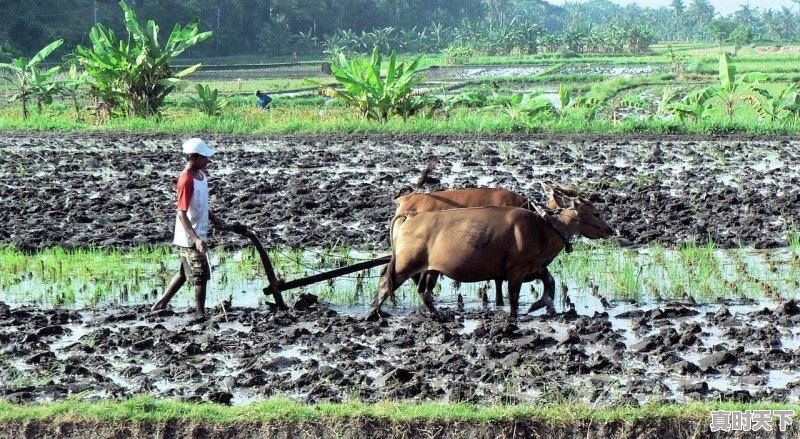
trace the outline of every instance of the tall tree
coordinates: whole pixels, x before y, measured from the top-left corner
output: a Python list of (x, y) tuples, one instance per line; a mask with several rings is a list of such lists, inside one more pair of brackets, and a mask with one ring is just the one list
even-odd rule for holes
[(709, 24), (714, 18), (715, 12), (714, 7), (710, 4), (708, 0), (692, 0), (686, 12), (686, 21), (692, 25), (694, 29), (706, 29)]
[(504, 26), (506, 22), (511, 20), (508, 17), (512, 11), (512, 0), (482, 0), (486, 15), (487, 21), (491, 24), (502, 26)]
[(795, 17), (790, 8), (783, 6), (779, 13), (779, 32), (780, 38), (785, 39), (789, 39), (793, 37), (795, 25)]
[(685, 10), (685, 6), (682, 0), (672, 0), (670, 6), (674, 12), (675, 16), (675, 33), (677, 38), (680, 31), (681, 17)]
[(756, 8), (752, 8), (747, 4), (743, 4), (733, 13), (733, 19), (737, 26), (744, 27), (751, 29), (758, 29), (760, 26), (759, 16)]

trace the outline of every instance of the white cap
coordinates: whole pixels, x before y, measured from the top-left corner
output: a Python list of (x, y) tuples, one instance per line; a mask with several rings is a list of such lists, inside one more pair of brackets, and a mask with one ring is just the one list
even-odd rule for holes
[(215, 154), (215, 151), (209, 147), (205, 142), (198, 138), (192, 138), (185, 141), (182, 146), (183, 152), (185, 155), (196, 153), (202, 155), (206, 157), (210, 157)]

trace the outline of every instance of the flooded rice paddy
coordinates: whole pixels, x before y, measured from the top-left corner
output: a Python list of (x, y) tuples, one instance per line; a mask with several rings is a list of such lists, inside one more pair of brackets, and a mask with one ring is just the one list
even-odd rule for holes
[[(85, 398), (119, 398), (142, 393), (183, 400), (243, 403), (277, 395), (317, 402), (357, 398), (372, 402), (384, 399), (501, 402), (585, 401), (599, 405), (713, 399), (798, 401), (798, 284), (797, 203), (800, 187), (795, 139), (567, 136), (328, 136), (260, 138), (211, 136), (208, 141), (220, 151), (212, 168), (212, 203), (224, 219), (250, 224), (267, 244), (280, 277), (290, 280), (387, 253), (386, 225), (393, 212), (392, 198), (408, 190), (431, 154), (442, 160), (426, 190), (475, 186), (504, 186), (538, 199), (536, 180), (575, 185), (599, 207), (618, 235), (604, 242), (579, 243), (573, 253), (560, 255), (550, 267), (557, 281), (557, 316), (536, 313), (509, 320), (504, 307), (494, 305), (494, 285), (442, 283), (435, 299), (441, 315), (427, 316), (410, 286), (404, 286), (387, 320), (363, 321), (377, 281), (376, 268), (286, 294), (291, 311), (272, 311), (260, 290), (267, 285), (257, 258), (242, 239), (218, 232), (212, 239), (212, 278), (207, 319), (192, 319), (190, 294), (176, 296), (168, 310), (151, 313), (148, 308), (177, 268), (176, 258), (165, 247), (171, 234), (174, 180), (181, 168), (180, 136), (82, 135), (10, 133), (0, 145), (0, 242), (6, 246), (0, 289), (0, 395), (15, 402)], [(522, 310), (538, 297), (541, 284), (523, 288)], [(232, 305), (224, 310), (218, 304), (230, 298)]]

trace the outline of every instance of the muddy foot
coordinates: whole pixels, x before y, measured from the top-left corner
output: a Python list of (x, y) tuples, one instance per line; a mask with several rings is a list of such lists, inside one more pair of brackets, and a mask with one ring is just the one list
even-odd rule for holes
[(547, 315), (555, 315), (555, 310), (554, 305), (552, 300), (546, 299), (540, 299), (532, 304), (526, 313), (530, 313), (546, 307), (547, 311), (546, 310)]
[(391, 317), (391, 314), (385, 312), (377, 309), (373, 309), (372, 311), (362, 316), (359, 320), (365, 321), (374, 322), (382, 320), (386, 318)]

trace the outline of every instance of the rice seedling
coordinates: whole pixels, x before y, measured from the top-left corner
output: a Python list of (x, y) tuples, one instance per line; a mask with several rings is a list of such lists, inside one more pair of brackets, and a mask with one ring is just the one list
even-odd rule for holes
[[(788, 249), (757, 251), (744, 247), (732, 250), (719, 250), (712, 241), (702, 245), (690, 244), (671, 250), (658, 245), (643, 249), (622, 249), (610, 244), (577, 244), (573, 253), (562, 255), (550, 267), (558, 284), (568, 289), (571, 295), (594, 295), (613, 300), (632, 300), (640, 303), (655, 300), (689, 299), (701, 302), (713, 302), (721, 298), (795, 297), (800, 276), (796, 262), (800, 245), (794, 237)], [(169, 247), (145, 247), (126, 250), (73, 249), (55, 248), (42, 250), (32, 255), (7, 247), (0, 250), (0, 301), (58, 307), (98, 307), (107, 305), (150, 302), (163, 289), (179, 266)], [(234, 251), (216, 250), (211, 259), (213, 274), (211, 287), (221, 297), (235, 296), (237, 305), (255, 306), (261, 298), (260, 291), (267, 283), (259, 258), (251, 248)], [(275, 248), (270, 251), (270, 257), (278, 278), (292, 280), (375, 257), (375, 253), (363, 253), (340, 246), (320, 250)], [(374, 268), (309, 286), (301, 289), (333, 304), (351, 306), (367, 306), (377, 286), (380, 268)], [(437, 302), (455, 303), (457, 295), (479, 298), (487, 286), (483, 283), (458, 285), (444, 279), (436, 289)], [(420, 300), (411, 282), (406, 282), (396, 293), (403, 306), (420, 306)], [(192, 304), (191, 293), (178, 297), (179, 303)], [(301, 291), (285, 292), (290, 300)]]

